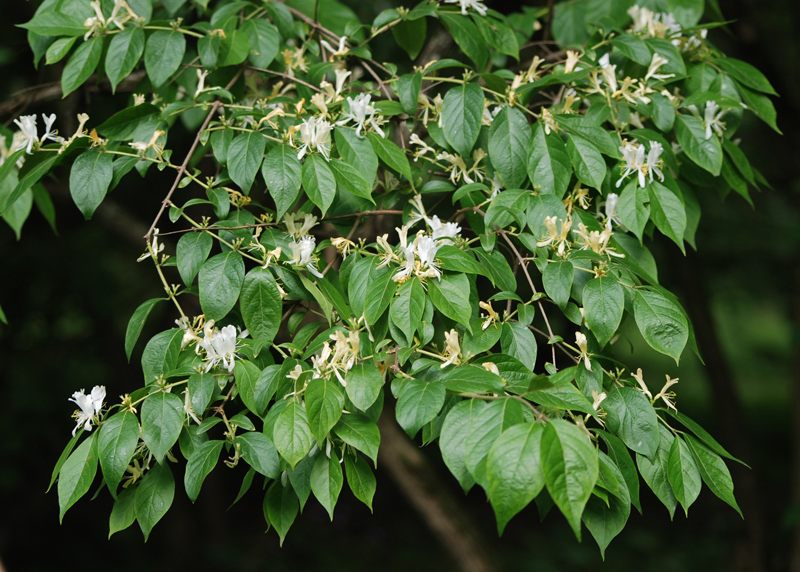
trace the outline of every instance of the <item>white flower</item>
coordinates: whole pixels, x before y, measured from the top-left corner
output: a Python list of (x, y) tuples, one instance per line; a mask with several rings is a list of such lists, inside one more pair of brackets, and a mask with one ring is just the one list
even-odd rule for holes
[(303, 143), (298, 152), (298, 160), (301, 160), (308, 150), (317, 150), (322, 154), (326, 161), (329, 160), (330, 142), (330, 134), (332, 126), (328, 121), (311, 116), (301, 124), (299, 128), (301, 139)]
[(297, 227), (296, 220), (300, 217), (292, 213), (287, 213), (284, 217), (284, 222), (287, 229), (287, 233), (296, 239), (308, 235), (310, 230), (314, 227), (317, 221), (317, 217), (313, 215), (306, 213), (303, 216), (303, 224)]
[(458, 337), (458, 333), (455, 329), (451, 329), (449, 332), (445, 332), (445, 344), (444, 355), (447, 359), (440, 367), (442, 369), (449, 365), (454, 364), (458, 365), (460, 362), (461, 350)]
[(26, 154), (32, 154), (32, 148), (35, 143), (38, 143), (38, 136), (35, 113), (34, 115), (26, 115), (14, 120), (14, 123), (19, 127), (22, 134), (21, 143), (26, 146)]
[(647, 175), (652, 183), (654, 172), (663, 182), (664, 176), (661, 170), (664, 161), (660, 157), (663, 152), (663, 146), (657, 142), (651, 142), (651, 148), (645, 161), (645, 148), (642, 144), (623, 141), (623, 145), (619, 148), (623, 155), (625, 162), (625, 167), (621, 177), (616, 183), (616, 187), (619, 188), (623, 180), (629, 175), (634, 173), (638, 175), (640, 187), (644, 187), (646, 183)]
[(367, 94), (359, 94), (355, 98), (347, 97), (346, 100), (350, 111), (344, 112), (345, 119), (337, 122), (336, 125), (343, 125), (352, 120), (356, 127), (356, 135), (361, 136), (362, 129), (366, 132), (367, 124), (371, 125), (375, 131), (382, 137), (386, 136), (375, 117), (376, 109), (371, 103), (371, 95)]
[(90, 395), (86, 395), (84, 389), (74, 392), (72, 396), (69, 400), (77, 404), (81, 410), (76, 410), (73, 415), (77, 422), (76, 426), (73, 430), (72, 435), (74, 436), (78, 428), (83, 424), (83, 429), (87, 431), (92, 431), (92, 421), (99, 413), (102, 407), (106, 394), (106, 390), (104, 386), (94, 386), (91, 391)]
[(717, 134), (717, 136), (722, 137), (726, 126), (724, 122), (721, 121), (721, 117), (728, 111), (719, 108), (718, 104), (714, 101), (708, 101), (706, 105), (704, 116), (703, 126), (705, 129), (705, 139), (707, 140), (711, 138), (712, 132)]
[(470, 8), (478, 12), (481, 16), (485, 16), (487, 11), (487, 7), (478, 0), (445, 0), (445, 3), (449, 3), (453, 4), (458, 3), (460, 6), (462, 15), (467, 16), (467, 9)]
[(607, 221), (605, 227), (611, 230), (611, 223), (621, 224), (621, 221), (616, 210), (619, 198), (619, 195), (615, 193), (610, 193), (607, 197), (605, 205), (605, 213)]
[[(568, 50), (566, 51), (567, 59), (565, 65), (564, 73), (569, 73), (575, 70), (578, 63), (580, 63), (580, 53), (576, 51)], [(605, 54), (601, 60), (608, 57), (608, 54)]]
[(405, 263), (403, 266), (391, 279), (397, 282), (402, 282), (411, 276), (415, 268), (415, 263), (414, 248), (413, 247), (400, 247), (405, 256)]
[(299, 242), (295, 241), (290, 242), (289, 247), (292, 253), (292, 258), (289, 262), (294, 265), (305, 266), (310, 273), (319, 278), (324, 276), (317, 270), (313, 254), (315, 247), (315, 237), (307, 235), (301, 238)]
[(664, 65), (669, 63), (669, 60), (657, 53), (654, 53), (646, 75), (643, 81), (646, 83), (650, 78), (658, 80), (662, 80), (674, 77), (675, 74), (657, 74), (658, 70)]
[(431, 234), (432, 238), (439, 241), (439, 245), (449, 245), (453, 244), (452, 238), (454, 238), (461, 232), (461, 227), (456, 223), (452, 222), (442, 223), (437, 215), (435, 215), (431, 218), (425, 217), (426, 221), (431, 228), (432, 233)]
[(578, 360), (579, 364), (582, 360), (585, 366), (588, 371), (592, 371), (592, 367), (588, 350), (587, 338), (583, 333), (578, 331), (575, 334), (576, 343), (579, 349), (580, 353)]
[(421, 275), (430, 277), (434, 276), (441, 280), (441, 273), (435, 260), (436, 254), (440, 246), (433, 238), (426, 236), (419, 236), (415, 241), (416, 249), (420, 262), (422, 268), (428, 270)]
[[(225, 326), (221, 331), (213, 328), (213, 321), (209, 321), (206, 325), (203, 340), (198, 341), (196, 350), (199, 355), (201, 349), (205, 350), (206, 354), (204, 360), (208, 362), (205, 372), (209, 371), (221, 361), (229, 373), (233, 372), (234, 366), (235, 353), (237, 348), (237, 335), (236, 328), (232, 325)], [(246, 329), (238, 336), (242, 338), (247, 337), (248, 333)]]
[(339, 39), (338, 49), (335, 50), (326, 40), (321, 40), (321, 45), (331, 53), (331, 57), (340, 56), (346, 55), (349, 51), (349, 49), (346, 45), (347, 37), (342, 35)]

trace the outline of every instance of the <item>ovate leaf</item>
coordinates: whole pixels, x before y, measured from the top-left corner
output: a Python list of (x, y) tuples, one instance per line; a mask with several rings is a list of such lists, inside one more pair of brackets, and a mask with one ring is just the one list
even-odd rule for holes
[(200, 305), (207, 319), (222, 320), (234, 306), (239, 297), (244, 281), (244, 263), (240, 253), (233, 251), (229, 251), (214, 256), (205, 262), (200, 269), (198, 278), (200, 297)]
[(144, 401), (141, 408), (142, 432), (142, 439), (159, 463), (163, 462), (165, 455), (177, 440), (180, 434), (184, 417), (183, 400), (175, 394), (160, 391), (148, 396)]
[(112, 160), (112, 155), (96, 149), (81, 154), (75, 161), (70, 171), (70, 193), (76, 205), (87, 220), (91, 218), (94, 212), (105, 197), (112, 180), (113, 173)]
[(442, 118), (443, 128), (447, 141), (466, 162), (470, 159), (470, 154), (480, 132), (484, 103), (484, 97), (481, 89), (477, 84), (467, 83), (451, 88), (447, 93), (442, 104)]
[(66, 460), (60, 470), (57, 490), (60, 510), (59, 515), (59, 522), (63, 521), (64, 513), (88, 491), (95, 476), (98, 462), (97, 454), (95, 449), (94, 440), (95, 435), (91, 435), (88, 439), (84, 440)]
[(145, 474), (137, 489), (134, 503), (137, 517), (146, 542), (153, 527), (166, 513), (174, 500), (174, 479), (171, 471), (167, 463), (157, 463)]
[(489, 451), (487, 461), (488, 495), (497, 518), (498, 532), (501, 536), (508, 521), (534, 499), (545, 485), (540, 454), (540, 448), (544, 425), (532, 422), (515, 425), (500, 435)]

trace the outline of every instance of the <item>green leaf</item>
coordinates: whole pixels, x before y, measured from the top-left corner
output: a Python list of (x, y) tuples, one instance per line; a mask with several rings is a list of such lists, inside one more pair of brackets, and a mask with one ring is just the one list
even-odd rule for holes
[(700, 20), (704, 12), (704, 0), (666, 0), (666, 9), (669, 13), (673, 14), (678, 23), (684, 28), (690, 28), (696, 26)]
[(634, 314), (637, 326), (648, 344), (657, 351), (673, 358), (678, 363), (681, 354), (688, 340), (689, 332), (688, 322), (682, 309), (671, 300), (658, 292), (647, 290), (637, 290), (634, 299)]
[(413, 341), (414, 334), (422, 319), (425, 306), (425, 292), (420, 280), (413, 278), (403, 283), (399, 288), (398, 295), (391, 301), (390, 312), (390, 316), (395, 325), (402, 331), (410, 345)]
[(343, 485), (343, 475), (341, 465), (338, 458), (335, 455), (330, 458), (323, 454), (319, 454), (316, 459), (311, 474), (311, 489), (317, 499), (327, 511), (332, 521), (333, 519), (333, 512)]
[(185, 489), (190, 500), (194, 503), (198, 496), (203, 482), (207, 476), (217, 464), (224, 441), (215, 440), (203, 443), (195, 448), (187, 463), (185, 473), (184, 483)]
[(214, 256), (208, 260), (201, 266), (198, 277), (200, 304), (206, 319), (212, 319), (218, 321), (225, 317), (235, 305), (243, 285), (245, 273), (242, 256), (238, 252), (229, 251)]
[(527, 165), (527, 172), (533, 184), (539, 188), (541, 193), (553, 194), (560, 199), (564, 196), (570, 182), (572, 167), (566, 148), (559, 136), (555, 134), (547, 136), (541, 124), (537, 122), (533, 127), (531, 150)]
[(259, 131), (243, 133), (234, 137), (230, 144), (227, 155), (228, 163), (228, 173), (234, 183), (240, 187), (245, 194), (249, 194), (250, 190), (261, 165), (266, 145), (266, 139)]
[(324, 215), (333, 202), (336, 195), (336, 182), (334, 174), (328, 164), (322, 156), (318, 154), (313, 154), (306, 157), (302, 167), (302, 182), (306, 193), (313, 203), (319, 207)]
[(490, 325), (484, 330), (482, 327), (483, 321), (479, 318), (471, 319), (472, 333), (466, 332), (461, 343), (462, 353), (465, 359), (469, 359), (485, 352), (493, 348), (500, 339), (501, 333), (501, 326), (495, 323)]
[(605, 162), (600, 153), (594, 145), (582, 137), (574, 134), (569, 134), (567, 140), (567, 152), (571, 162), (574, 167), (576, 175), (580, 181), (587, 185), (596, 189), (600, 190), (606, 175), (607, 168)]
[(476, 417), (478, 412), (486, 406), (485, 402), (478, 399), (467, 399), (456, 404), (446, 415), (440, 434), (439, 445), (444, 462), (466, 492), (471, 488), (475, 481), (466, 466), (466, 438), (471, 429), (473, 421)]
[(269, 192), (276, 204), (276, 220), (282, 220), (283, 216), (293, 205), (298, 198), (301, 186), (301, 177), (302, 165), (297, 159), (296, 152), (287, 145), (277, 145), (268, 152), (261, 167), (261, 171)]
[(375, 324), (380, 318), (386, 310), (393, 298), (397, 287), (397, 282), (393, 281), (391, 273), (386, 266), (380, 269), (373, 267), (370, 268), (370, 281), (367, 287), (364, 302), (364, 313), (367, 324)]
[(213, 240), (210, 234), (203, 232), (191, 232), (183, 235), (178, 241), (176, 249), (177, 267), (183, 281), (187, 286), (191, 286), (194, 279), (198, 272), (210, 253), (213, 245)]
[(361, 173), (362, 177), (372, 185), (375, 180), (379, 163), (378, 158), (369, 139), (365, 137), (357, 135), (355, 130), (351, 128), (343, 126), (339, 126), (334, 131), (334, 140), (340, 156), (345, 162), (354, 167)]
[(684, 414), (669, 408), (666, 412), (691, 431), (703, 444), (718, 455), (740, 463), (746, 466), (742, 461), (733, 456), (726, 450), (705, 430), (698, 424)]
[(607, 456), (614, 461), (619, 469), (625, 482), (632, 504), (641, 512), (641, 508), (639, 500), (639, 477), (636, 468), (624, 443), (616, 437), (602, 430), (596, 430), (603, 439), (607, 445)]
[(174, 479), (171, 471), (167, 463), (153, 465), (144, 476), (136, 491), (134, 502), (137, 517), (146, 542), (152, 529), (167, 512), (174, 499)]
[(504, 391), (502, 378), (496, 374), (476, 365), (462, 365), (448, 368), (442, 380), (446, 389), (453, 392), (466, 393), (491, 393), (500, 394)]
[(269, 381), (262, 381), (262, 373), (258, 366), (249, 361), (244, 360), (235, 362), (234, 373), (237, 387), (242, 400), (249, 410), (257, 415), (261, 415), (266, 407), (266, 402), (269, 399), (261, 399), (259, 394), (265, 390), (265, 386), (269, 384)]
[(469, 322), (472, 315), (472, 308), (469, 301), (470, 295), (470, 288), (469, 279), (463, 274), (444, 275), (440, 281), (432, 280), (428, 281), (429, 294), (434, 306), (446, 316), (466, 326), (470, 330)]
[(653, 121), (658, 129), (665, 133), (669, 133), (673, 127), (676, 115), (676, 110), (669, 98), (659, 93), (655, 93), (650, 96), (653, 112)]
[(505, 105), (493, 120), (489, 135), (489, 154), (492, 164), (499, 173), (506, 188), (512, 189), (520, 187), (526, 178), (532, 136), (531, 127), (524, 115), (518, 109)]
[(361, 501), (372, 511), (372, 502), (376, 489), (376, 479), (366, 460), (359, 455), (351, 455), (347, 454), (344, 459), (346, 476), (348, 484), (355, 497)]
[[(191, 406), (195, 413), (201, 416), (203, 415), (213, 396), (214, 390), (217, 385), (214, 375), (210, 373), (195, 373), (189, 376), (187, 387), (190, 395), (191, 402)], [(239, 389), (241, 394), (241, 387)]]
[(541, 446), (544, 477), (548, 492), (570, 524), (577, 538), (581, 540), (581, 517), (586, 503), (591, 495), (599, 474), (598, 454), (591, 441), (576, 425), (560, 419), (553, 419), (545, 427), (543, 432)]
[(673, 440), (668, 456), (667, 467), (668, 479), (676, 498), (683, 508), (687, 517), (689, 507), (699, 496), (702, 485), (701, 474), (697, 463), (692, 453), (690, 446), (679, 436)]
[(370, 363), (365, 362), (354, 366), (346, 375), (346, 391), (348, 396), (355, 406), (361, 410), (365, 411), (374, 404), (379, 394), (384, 382), (383, 377), (377, 367)]
[(47, 49), (46, 54), (46, 64), (49, 65), (55, 64), (66, 56), (74, 45), (78, 37), (72, 37), (70, 38), (61, 38), (52, 43)]
[[(486, 65), (489, 56), (487, 46), (478, 30), (471, 20), (464, 16), (439, 12), (439, 18), (450, 33), (458, 46), (475, 64), (478, 71), (483, 71)], [(482, 115), (482, 106), (480, 112)]]
[(629, 59), (643, 66), (649, 66), (652, 59), (652, 55), (646, 43), (637, 37), (630, 34), (620, 34), (612, 38), (611, 44), (615, 48)]
[(542, 274), (543, 285), (546, 293), (560, 308), (564, 309), (569, 301), (574, 275), (574, 268), (572, 263), (568, 261), (558, 261), (549, 263)]
[(615, 210), (620, 220), (627, 228), (631, 230), (641, 243), (644, 230), (647, 223), (650, 218), (649, 193), (649, 188), (640, 188), (637, 180), (633, 179), (628, 183), (620, 194), (617, 205)]
[(175, 394), (160, 391), (148, 396), (144, 401), (141, 408), (142, 439), (159, 463), (163, 462), (164, 457), (177, 440), (180, 434), (184, 419), (183, 400)]
[(157, 377), (176, 368), (182, 340), (183, 336), (183, 330), (176, 328), (158, 333), (149, 340), (143, 352), (141, 360), (146, 385), (152, 384)]
[(422, 81), (422, 73), (409, 73), (399, 77), (394, 87), (404, 111), (412, 117), (414, 116), (416, 112), (418, 99)]
[(240, 299), (242, 317), (246, 327), (252, 338), (271, 342), (277, 333), (280, 324), (282, 312), (282, 299), (276, 282), (271, 272), (267, 268), (257, 267), (246, 274), (243, 284)]
[(545, 486), (544, 477), (541, 464), (540, 449), (544, 425), (532, 422), (515, 425), (500, 435), (489, 450), (486, 466), (488, 485), (488, 496), (496, 515), (498, 527), (498, 534), (502, 535), (504, 528), (510, 519), (529, 504)]
[(255, 470), (268, 478), (277, 479), (280, 475), (280, 460), (274, 444), (267, 436), (261, 433), (250, 431), (236, 437), (235, 445), (240, 451), (243, 459)]
[(144, 62), (148, 77), (154, 88), (159, 88), (177, 71), (183, 59), (186, 47), (186, 42), (183, 32), (176, 30), (157, 30), (151, 34), (146, 43)]
[(563, 45), (577, 45), (582, 44), (588, 40), (589, 36), (586, 30), (586, 23), (585, 19), (586, 5), (585, 1), (568, 4), (559, 4), (555, 6), (552, 23), (552, 34), (557, 43)]
[(712, 61), (729, 74), (735, 80), (739, 83), (753, 90), (777, 96), (778, 94), (764, 75), (756, 68), (750, 64), (737, 59), (724, 57)]
[(368, 132), (367, 137), (375, 154), (391, 169), (407, 178), (407, 180), (412, 181), (411, 171), (408, 159), (403, 151), (395, 144), (391, 141), (381, 137), (374, 133)]
[(275, 528), (279, 535), (280, 539), (280, 545), (282, 546), (284, 539), (295, 519), (299, 509), (299, 502), (297, 496), (291, 486), (284, 486), (278, 481), (273, 484), (268, 491), (265, 497), (264, 504), (264, 513), (269, 524)]
[(740, 85), (737, 88), (743, 100), (747, 107), (768, 125), (779, 134), (782, 134), (776, 123), (777, 114), (773, 104), (768, 97)]
[(722, 148), (717, 136), (713, 134), (710, 138), (706, 139), (702, 119), (689, 115), (677, 115), (675, 126), (678, 142), (688, 157), (697, 165), (716, 176), (720, 174), (723, 159)]
[(610, 275), (591, 279), (585, 285), (582, 296), (587, 324), (596, 338), (602, 349), (616, 333), (622, 318), (624, 307), (624, 291), (616, 278)]
[(61, 468), (57, 487), (60, 511), (58, 520), (62, 523), (65, 512), (88, 491), (96, 474), (98, 459), (94, 444), (94, 434), (91, 437), (83, 441), (67, 459)]
[(112, 179), (113, 172), (112, 163), (112, 155), (98, 150), (89, 150), (79, 156), (75, 161), (70, 171), (70, 193), (76, 205), (88, 221), (91, 217), (105, 197)]
[(411, 60), (415, 60), (424, 46), (427, 33), (427, 29), (426, 18), (422, 17), (413, 20), (407, 19), (398, 22), (392, 29), (393, 36), (398, 45), (405, 50)]
[(109, 538), (116, 532), (126, 529), (132, 525), (136, 519), (135, 501), (136, 493), (139, 487), (130, 487), (123, 490), (116, 499), (109, 518)]
[(703, 481), (715, 495), (732, 507), (743, 517), (742, 513), (735, 500), (733, 492), (734, 488), (730, 473), (724, 462), (717, 454), (701, 442), (690, 435), (683, 436), (695, 460)]
[(103, 38), (99, 37), (94, 37), (79, 46), (75, 51), (65, 66), (62, 74), (61, 81), (62, 92), (64, 97), (79, 87), (92, 75), (100, 61), (103, 50)]
[(310, 428), (318, 443), (322, 445), (330, 431), (340, 419), (345, 405), (345, 396), (338, 381), (321, 378), (309, 380), (306, 387), (305, 402)]
[(350, 193), (368, 200), (374, 204), (374, 200), (372, 196), (372, 182), (363, 178), (360, 171), (340, 159), (332, 159), (329, 164), (332, 169), (336, 182), (340, 186)]
[(377, 463), (377, 458), (380, 442), (380, 433), (376, 423), (360, 413), (350, 413), (352, 414), (343, 415), (332, 431), (347, 444), (362, 452)]
[(136, 415), (127, 410), (116, 414), (106, 419), (98, 432), (97, 451), (105, 482), (112, 495), (116, 498), (117, 488), (133, 456), (139, 441), (140, 427)]
[(648, 186), (650, 201), (651, 217), (654, 223), (659, 230), (674, 241), (685, 254), (685, 248), (683, 239), (687, 225), (686, 210), (680, 199), (668, 188), (658, 182), (654, 182)]
[(470, 159), (470, 154), (477, 140), (481, 127), (481, 122), (484, 106), (484, 99), (483, 92), (477, 84), (471, 83), (466, 83), (452, 88), (446, 93), (442, 104), (441, 119), (446, 139), (456, 152), (466, 161)]
[(531, 331), (525, 326), (517, 322), (508, 322), (503, 324), (501, 336), (501, 347), (505, 353), (517, 359), (525, 365), (529, 370), (533, 371), (534, 369), (537, 356), (537, 343)]
[(596, 496), (591, 496), (586, 505), (582, 517), (584, 523), (597, 543), (601, 551), (601, 555), (604, 559), (605, 550), (612, 539), (618, 535), (624, 528), (630, 513), (630, 502), (615, 496), (608, 497), (608, 505)]
[(41, 36), (65, 36), (74, 37), (83, 36), (86, 31), (84, 24), (85, 19), (76, 14), (70, 14), (57, 10), (37, 10), (37, 13), (32, 20), (19, 26)]
[(140, 126), (159, 121), (158, 120), (159, 109), (151, 104), (144, 103), (136, 106), (127, 108), (114, 114), (97, 128), (99, 134), (110, 139), (124, 141), (131, 140), (135, 137)]
[(606, 422), (609, 431), (617, 436), (632, 450), (652, 459), (659, 445), (658, 417), (651, 403), (643, 393), (631, 387), (620, 387), (608, 392), (607, 397), (600, 406), (606, 413)]
[(491, 202), (484, 218), (484, 223), (488, 229), (500, 228), (504, 228), (513, 223), (516, 223), (517, 227), (521, 229), (526, 225), (525, 212), (527, 211), (530, 201), (530, 191), (519, 189), (509, 189), (497, 195)]
[[(676, 79), (684, 77), (687, 73), (683, 58), (676, 46), (674, 46), (670, 40), (663, 38), (647, 38), (645, 41), (650, 49), (664, 58), (668, 61), (660, 68), (659, 72), (663, 74), (675, 74)], [(669, 81), (675, 81), (671, 77)]]
[(313, 444), (314, 439), (308, 421), (306, 411), (301, 402), (293, 398), (278, 416), (273, 429), (273, 437), (275, 445), (279, 453), (289, 464), (293, 468), (307, 455)]
[(277, 56), (281, 39), (277, 28), (264, 19), (246, 20), (242, 25), (242, 30), (247, 36), (250, 48), (249, 59), (254, 66), (260, 68), (267, 68)]
[(446, 395), (445, 385), (440, 381), (428, 381), (420, 379), (409, 379), (403, 385), (402, 391), (398, 397), (395, 414), (397, 421), (410, 437), (414, 437), (422, 426), (431, 421), (438, 415), (444, 403)]
[(487, 456), (493, 444), (502, 432), (515, 425), (525, 421), (522, 405), (516, 399), (506, 398), (493, 401), (473, 414), (473, 418), (465, 434), (464, 449), (464, 459), (466, 468), (477, 483), (488, 490), (488, 483), (486, 470)]
[(131, 354), (149, 314), (158, 302), (165, 300), (165, 298), (155, 298), (142, 303), (134, 312), (129, 321), (127, 326), (125, 338), (125, 349), (128, 361), (130, 361)]
[(111, 84), (113, 93), (118, 84), (133, 71), (143, 54), (145, 45), (145, 34), (143, 29), (139, 27), (128, 27), (111, 38), (105, 60), (105, 71)]
[(636, 462), (642, 477), (651, 489), (668, 510), (672, 519), (678, 503), (669, 482), (667, 469), (670, 450), (675, 436), (666, 427), (659, 425), (660, 440), (657, 452), (652, 461), (645, 456), (638, 453), (636, 455)]

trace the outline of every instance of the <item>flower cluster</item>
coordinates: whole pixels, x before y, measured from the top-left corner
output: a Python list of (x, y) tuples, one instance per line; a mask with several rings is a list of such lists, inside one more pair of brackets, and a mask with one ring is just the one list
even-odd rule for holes
[(84, 389), (74, 392), (72, 396), (69, 400), (77, 404), (80, 409), (73, 412), (73, 417), (77, 423), (72, 433), (73, 437), (82, 424), (85, 431), (92, 431), (92, 422), (95, 421), (101, 410), (106, 396), (106, 390), (104, 386), (94, 386), (89, 395), (86, 395)]
[(414, 275), (420, 278), (436, 277), (441, 280), (441, 272), (436, 261), (436, 254), (441, 246), (453, 244), (453, 239), (457, 237), (461, 230), (459, 224), (451, 222), (442, 223), (436, 214), (430, 218), (423, 215), (418, 218), (425, 220), (431, 230), (431, 234), (427, 235), (423, 231), (419, 231), (411, 243), (408, 239), (408, 231), (415, 222), (396, 228), (400, 241), (399, 247), (401, 252), (401, 257), (397, 256), (387, 241), (387, 234), (377, 238), (379, 247), (384, 251), (384, 258), (381, 266), (388, 264), (390, 260), (397, 259), (401, 260), (401, 269), (392, 277), (395, 282), (403, 282)]
[(665, 178), (662, 171), (663, 161), (660, 157), (663, 151), (663, 147), (660, 143), (653, 141), (650, 145), (650, 150), (645, 158), (645, 148), (643, 144), (638, 143), (634, 143), (624, 140), (619, 149), (623, 156), (625, 162), (624, 169), (621, 177), (616, 184), (617, 189), (621, 186), (623, 180), (632, 174), (638, 175), (638, 180), (641, 187), (645, 187), (647, 176), (652, 183), (654, 172), (662, 182)]
[(332, 372), (343, 387), (347, 385), (344, 376), (357, 362), (360, 346), (360, 340), (358, 331), (349, 331), (347, 335), (341, 330), (337, 330), (328, 337), (334, 344), (333, 350), (328, 342), (324, 342), (323, 347), (318, 356), (312, 356), (313, 378), (322, 378), (329, 379)]
[(205, 352), (204, 361), (208, 362), (205, 369), (206, 373), (221, 362), (229, 374), (232, 373), (235, 365), (236, 351), (238, 348), (238, 339), (247, 337), (249, 334), (247, 330), (241, 331), (237, 334), (237, 330), (235, 326), (231, 325), (226, 326), (220, 330), (214, 328), (214, 320), (209, 320), (204, 327), (204, 338), (197, 341), (196, 352), (199, 355), (202, 349)]
[(297, 225), (295, 214), (290, 213), (285, 215), (284, 220), (288, 232), (294, 239), (288, 245), (292, 254), (290, 259), (287, 263), (297, 266), (304, 266), (310, 273), (318, 278), (324, 277), (317, 268), (314, 253), (316, 246), (316, 238), (308, 233), (317, 222), (317, 218), (313, 215), (305, 214), (301, 226)]

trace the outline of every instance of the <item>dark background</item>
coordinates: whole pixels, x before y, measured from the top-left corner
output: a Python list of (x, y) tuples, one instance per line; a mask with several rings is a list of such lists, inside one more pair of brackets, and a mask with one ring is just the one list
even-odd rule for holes
[[(10, 322), (0, 332), (0, 571), (71, 570), (111, 567), (119, 570), (170, 569), (439, 571), (456, 569), (454, 558), (401, 491), (385, 463), (380, 465), (373, 515), (344, 487), (333, 523), (312, 497), (280, 549), (276, 533), (264, 534), (260, 492), (254, 489), (230, 510), (245, 470), (220, 468), (212, 473), (193, 507), (177, 481), (174, 505), (145, 545), (137, 524), (107, 540), (111, 497), (103, 490), (91, 503), (88, 496), (71, 508), (59, 526), (56, 491), (44, 494), (53, 466), (74, 427), (68, 398), (75, 389), (106, 385), (109, 402), (139, 386), (141, 342), (128, 365), (122, 345), (127, 321), (139, 302), (162, 294), (151, 265), (137, 265), (144, 233), (171, 179), (153, 170), (143, 182), (132, 174), (126, 187), (115, 190), (91, 223), (86, 223), (69, 199), (66, 180), (48, 182), (57, 209), (58, 237), (34, 208), (19, 244), (8, 227), (0, 222), (0, 302)], [(703, 215), (697, 237), (699, 251), (684, 258), (673, 244), (659, 240), (653, 245), (663, 285), (678, 293), (692, 316), (707, 367), (686, 351), (679, 367), (646, 348), (633, 327), (628, 329), (631, 345), (617, 344), (624, 361), (641, 364), (653, 381), (666, 373), (679, 376), (678, 407), (697, 420), (753, 469), (730, 465), (746, 521), (704, 488), (688, 519), (679, 508), (672, 523), (665, 508), (642, 486), (643, 517), (634, 511), (625, 530), (610, 544), (604, 565), (588, 530), (579, 545), (562, 517), (552, 513), (542, 523), (533, 504), (512, 520), (502, 538), (497, 538), (494, 516), (480, 489), (465, 497), (443, 465), (436, 446), (423, 451), (423, 458), (484, 539), (487, 558), (498, 570), (572, 571), (601, 568), (618, 571), (800, 570), (794, 539), (799, 521), (797, 400), (800, 288), (798, 194), (800, 83), (798, 79), (797, 4), (789, 0), (762, 2), (739, 0), (721, 3), (726, 18), (735, 20), (726, 31), (712, 30), (710, 38), (731, 56), (743, 59), (763, 70), (782, 97), (775, 101), (782, 138), (749, 115), (738, 133), (742, 147), (773, 186), (753, 195), (755, 210), (737, 196), (700, 195)], [(60, 69), (32, 68), (24, 31), (12, 26), (30, 19), (36, 3), (3, 1), (0, 29), (0, 102), (27, 86), (57, 81)], [(6, 112), (0, 118), (7, 126), (19, 113), (57, 112), (62, 119), (91, 108), (95, 126), (110, 113), (113, 99), (103, 91), (80, 90), (73, 97)], [(152, 314), (141, 339), (170, 326), (174, 317), (165, 304)], [(389, 4), (350, 3), (366, 21)], [(189, 146), (175, 138), (176, 158)]]

